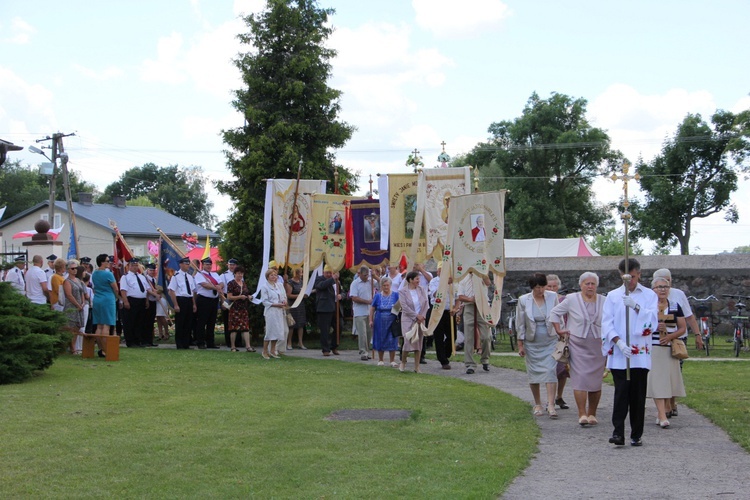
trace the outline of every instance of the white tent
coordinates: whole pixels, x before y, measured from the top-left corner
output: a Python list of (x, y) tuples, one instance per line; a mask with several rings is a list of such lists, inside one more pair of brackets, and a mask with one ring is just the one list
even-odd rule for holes
[(545, 238), (529, 239), (505, 239), (505, 246), (506, 258), (524, 258), (547, 257), (583, 257), (600, 256), (597, 252), (592, 249), (582, 237), (574, 238), (549, 239)]

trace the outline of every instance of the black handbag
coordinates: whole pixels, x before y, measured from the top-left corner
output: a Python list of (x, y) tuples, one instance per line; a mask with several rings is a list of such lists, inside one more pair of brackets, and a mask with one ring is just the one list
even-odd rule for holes
[(397, 314), (390, 313), (393, 318), (391, 325), (390, 330), (392, 336), (397, 338), (402, 337), (401, 322), (401, 313)]

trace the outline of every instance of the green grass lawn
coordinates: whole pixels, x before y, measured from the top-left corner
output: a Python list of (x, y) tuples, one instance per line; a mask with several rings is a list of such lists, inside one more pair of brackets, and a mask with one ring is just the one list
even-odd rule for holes
[[(3, 423), (0, 451), (0, 489), (4, 498), (33, 497), (157, 497), (161, 498), (208, 497), (317, 498), (336, 496), (346, 498), (495, 498), (528, 465), (540, 434), (526, 403), (491, 388), (450, 378), (402, 373), (388, 368), (295, 358), (266, 361), (256, 354), (209, 351), (139, 350), (123, 349), (120, 362), (112, 363), (62, 356), (48, 371), (23, 384), (0, 386), (0, 419)], [(334, 410), (363, 408), (408, 409), (412, 418), (401, 421), (332, 421), (325, 419)]]
[[(683, 374), (687, 397), (678, 399), (678, 404), (685, 404), (697, 411), (726, 431), (731, 438), (750, 453), (750, 361), (737, 362), (733, 361), (686, 361), (683, 366)], [(491, 357), (491, 362), (494, 366), (525, 371), (525, 361), (518, 356)], [(732, 357), (730, 348), (723, 349), (723, 344), (717, 340), (717, 348), (708, 359), (723, 357)], [(694, 358), (705, 358), (705, 351), (695, 351), (692, 338), (688, 344), (690, 356)], [(741, 353), (740, 358), (748, 357), (747, 353)], [(607, 377), (604, 382), (611, 383), (611, 377)]]

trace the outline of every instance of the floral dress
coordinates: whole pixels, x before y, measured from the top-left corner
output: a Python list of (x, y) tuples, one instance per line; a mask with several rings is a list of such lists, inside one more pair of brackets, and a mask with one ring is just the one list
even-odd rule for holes
[[(244, 332), (249, 331), (249, 316), (248, 309), (249, 299), (235, 299), (232, 306), (229, 310), (228, 327), (228, 332)], [(249, 291), (244, 282), (240, 285), (236, 280), (232, 280), (227, 285), (227, 293), (236, 296), (242, 295), (249, 296)]]

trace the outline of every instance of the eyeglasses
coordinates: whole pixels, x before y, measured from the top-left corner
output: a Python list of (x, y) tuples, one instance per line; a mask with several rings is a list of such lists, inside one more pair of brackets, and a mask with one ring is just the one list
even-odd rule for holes
[(653, 287), (653, 289), (658, 290), (662, 290), (669, 289), (670, 287), (666, 285), (661, 285)]

